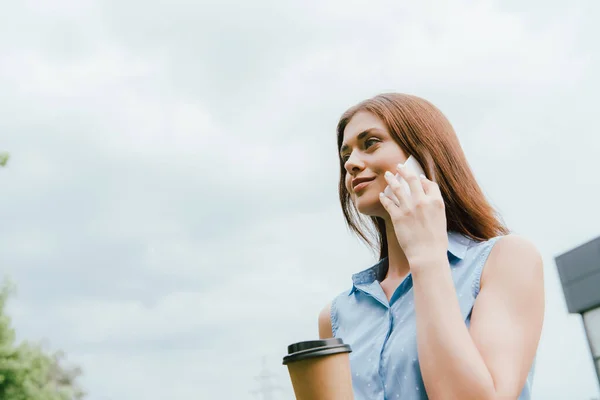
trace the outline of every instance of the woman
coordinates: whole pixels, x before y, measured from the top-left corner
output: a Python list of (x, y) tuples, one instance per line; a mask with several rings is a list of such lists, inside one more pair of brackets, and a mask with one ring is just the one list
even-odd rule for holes
[[(319, 314), (319, 334), (321, 338), (340, 337), (354, 350), (350, 355), (355, 400), (394, 399), (530, 399), (535, 356), (542, 328), (544, 313), (543, 267), (540, 255), (531, 242), (511, 234), (498, 219), (475, 180), (451, 124), (437, 108), (422, 98), (400, 94), (382, 94), (352, 107), (342, 115), (337, 128), (337, 139), (341, 170), (339, 192), (343, 213), (350, 228), (369, 244), (368, 222), (378, 241), (380, 260), (374, 266), (352, 276), (352, 289), (336, 296)], [(422, 165), (427, 175), (418, 176), (408, 168), (398, 166), (411, 155)], [(404, 192), (394, 176), (398, 172), (410, 186), (410, 196)], [(389, 184), (396, 200), (381, 193)]]

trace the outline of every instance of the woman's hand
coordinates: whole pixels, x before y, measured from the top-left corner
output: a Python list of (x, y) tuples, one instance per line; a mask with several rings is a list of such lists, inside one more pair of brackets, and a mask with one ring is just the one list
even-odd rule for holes
[(437, 184), (429, 180), (422, 174), (420, 178), (411, 170), (399, 164), (397, 169), (402, 178), (409, 184), (411, 195), (405, 193), (402, 186), (391, 172), (386, 172), (385, 177), (394, 195), (398, 200), (398, 205), (384, 193), (380, 193), (380, 201), (388, 213), (393, 224), (397, 240), (404, 252), (412, 270), (418, 266), (439, 261), (442, 256), (445, 260), (448, 246), (445, 206), (441, 193)]

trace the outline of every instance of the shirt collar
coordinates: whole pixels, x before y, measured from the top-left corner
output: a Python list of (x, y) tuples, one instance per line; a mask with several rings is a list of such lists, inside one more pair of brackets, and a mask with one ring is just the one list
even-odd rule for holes
[(449, 261), (453, 264), (465, 258), (467, 251), (472, 240), (466, 236), (463, 235), (457, 232), (448, 232), (448, 253)]
[[(352, 275), (353, 286), (349, 293), (349, 295), (353, 293), (358, 285), (370, 284), (377, 280), (381, 282), (384, 278), (388, 268), (388, 261), (387, 257), (380, 260), (373, 266), (358, 273)], [(447, 255), (451, 268), (464, 259), (471, 241), (468, 237), (456, 232), (448, 232), (448, 248)]]

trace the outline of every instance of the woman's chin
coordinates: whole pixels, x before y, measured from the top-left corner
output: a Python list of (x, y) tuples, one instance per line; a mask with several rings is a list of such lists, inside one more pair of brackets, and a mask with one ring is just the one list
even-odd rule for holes
[(361, 214), (372, 217), (383, 217), (386, 213), (386, 212), (378, 197), (375, 200), (364, 197), (360, 197), (355, 199), (355, 204), (356, 208)]

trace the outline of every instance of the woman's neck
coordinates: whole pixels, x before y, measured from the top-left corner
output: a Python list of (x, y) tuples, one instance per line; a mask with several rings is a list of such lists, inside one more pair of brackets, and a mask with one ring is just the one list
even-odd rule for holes
[(388, 261), (389, 267), (385, 279), (396, 280), (401, 280), (405, 278), (410, 271), (410, 268), (404, 252), (397, 240), (393, 225), (391, 221), (385, 220), (388, 254)]

